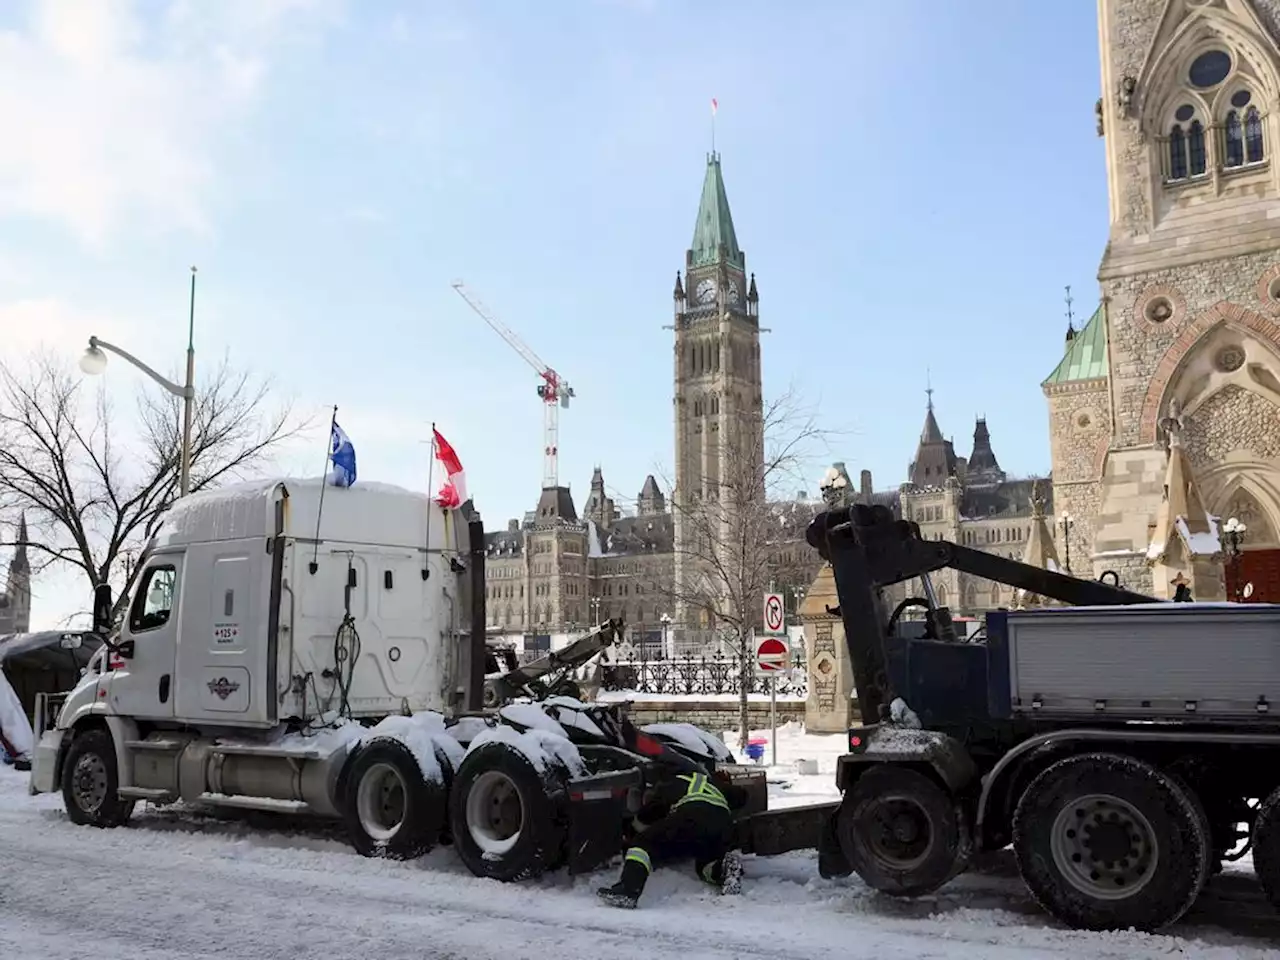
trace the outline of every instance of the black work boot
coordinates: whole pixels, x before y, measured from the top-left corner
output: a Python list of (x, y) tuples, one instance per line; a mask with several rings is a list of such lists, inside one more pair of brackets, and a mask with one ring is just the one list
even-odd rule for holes
[(722, 879), (721, 886), (721, 893), (729, 895), (736, 895), (741, 893), (742, 886), (743, 866), (741, 855), (735, 851), (729, 851), (723, 858), (721, 862)]
[(597, 894), (605, 903), (611, 906), (627, 909), (635, 909), (638, 905), (638, 896), (628, 891), (623, 883), (620, 881), (609, 887), (598, 888)]

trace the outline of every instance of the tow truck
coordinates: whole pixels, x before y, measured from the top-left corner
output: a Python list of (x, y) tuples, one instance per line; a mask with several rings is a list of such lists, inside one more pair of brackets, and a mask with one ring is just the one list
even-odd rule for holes
[[(850, 655), (861, 722), (848, 730), (849, 751), (837, 764), (842, 801), (823, 827), (819, 867), (825, 877), (856, 874), (872, 888), (900, 897), (919, 897), (937, 890), (967, 868), (975, 852), (1012, 846), (1021, 876), (1038, 903), (1074, 928), (1155, 930), (1175, 922), (1191, 907), (1210, 875), (1252, 848), (1254, 868), (1271, 903), (1280, 906), (1280, 605), (1159, 601), (1112, 583), (1077, 578), (942, 540), (925, 540), (914, 522), (896, 518), (884, 506), (858, 504), (827, 510), (812, 521), (805, 538), (830, 563)], [(932, 587), (929, 575), (947, 567), (1068, 605), (991, 611), (980, 631), (962, 640)], [(923, 591), (887, 610), (886, 587), (915, 579)], [(924, 608), (923, 629), (901, 617), (911, 607)]]

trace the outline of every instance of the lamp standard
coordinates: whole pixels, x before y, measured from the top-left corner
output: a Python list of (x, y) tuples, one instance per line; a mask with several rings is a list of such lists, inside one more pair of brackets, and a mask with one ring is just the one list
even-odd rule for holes
[(1075, 523), (1074, 519), (1065, 512), (1061, 519), (1061, 526), (1063, 531), (1064, 545), (1064, 560), (1066, 573), (1071, 574), (1070, 551), (1070, 530), (1074, 527)]
[(664, 656), (668, 659), (674, 659), (674, 651), (672, 648), (670, 640), (670, 629), (671, 619), (670, 615), (664, 612), (659, 618), (661, 626)]
[(601, 597), (591, 597), (589, 602), (593, 612), (593, 622), (595, 626), (599, 626), (600, 622), (600, 613)]
[(196, 270), (194, 265), (191, 269), (191, 278), (188, 344), (186, 358), (186, 379), (183, 387), (173, 383), (127, 351), (95, 336), (90, 336), (88, 347), (79, 362), (80, 369), (87, 375), (100, 375), (105, 371), (108, 359), (104, 351), (114, 353), (144, 373), (174, 396), (183, 398), (183, 424), (179, 481), (179, 496), (186, 496), (190, 491), (191, 441), (194, 407), (194, 305)]
[(1234, 517), (1230, 517), (1222, 529), (1228, 550), (1228, 562), (1233, 584), (1232, 592), (1237, 603), (1243, 599), (1243, 586), (1240, 582), (1240, 566), (1242, 553), (1241, 546), (1248, 526)]

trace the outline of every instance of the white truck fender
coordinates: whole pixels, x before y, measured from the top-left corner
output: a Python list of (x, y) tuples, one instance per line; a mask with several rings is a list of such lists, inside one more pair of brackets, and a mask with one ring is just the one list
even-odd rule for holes
[(114, 715), (106, 715), (104, 719), (112, 736), (117, 760), (118, 787), (130, 787), (134, 785), (133, 768), (133, 755), (125, 746), (126, 742), (139, 740), (139, 732), (137, 724), (131, 719)]

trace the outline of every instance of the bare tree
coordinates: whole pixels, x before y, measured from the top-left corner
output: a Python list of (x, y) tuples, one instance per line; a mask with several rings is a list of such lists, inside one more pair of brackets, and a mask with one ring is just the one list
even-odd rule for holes
[[(126, 561), (139, 556), (165, 510), (177, 498), (181, 448), (181, 399), (145, 387), (138, 395), (136, 424), (117, 415), (102, 385), (89, 397), (83, 378), (70, 372), (64, 360), (47, 353), (34, 355), (24, 370), (0, 362), (0, 511), (9, 516), (23, 512), (31, 529), (28, 545), (33, 577), (53, 566), (68, 566), (83, 572), (91, 589), (104, 582), (121, 582), (116, 611), (118, 616), (141, 565)], [(235, 371), (225, 358), (196, 390), (191, 457), (191, 492), (245, 477), (309, 424), (295, 420), (289, 403), (271, 413), (264, 410), (271, 382), (253, 383), (247, 373)], [(112, 576), (120, 559), (126, 559), (124, 579)]]
[(764, 593), (773, 591), (790, 593), (809, 584), (819, 565), (818, 555), (804, 540), (804, 532), (817, 507), (798, 499), (797, 492), (812, 486), (815, 462), (828, 453), (833, 432), (820, 426), (814, 409), (802, 403), (794, 387), (759, 411), (718, 415), (716, 432), (703, 435), (720, 444), (718, 475), (701, 477), (695, 489), (683, 490), (671, 482), (673, 519), (680, 530), (670, 581), (654, 585), (671, 600), (687, 635), (720, 637), (734, 653), (740, 673), (740, 728), (743, 748), (749, 732), (748, 699), (754, 656), (752, 633), (761, 624)]

